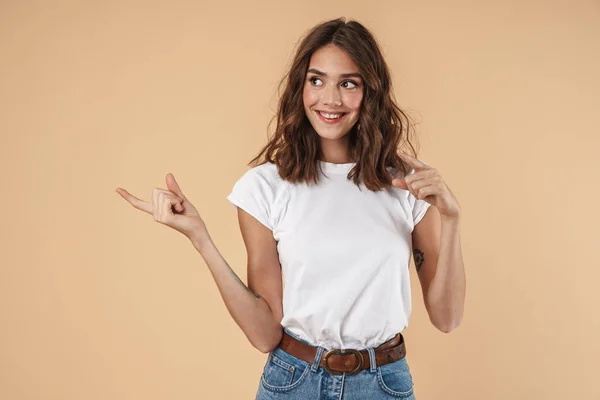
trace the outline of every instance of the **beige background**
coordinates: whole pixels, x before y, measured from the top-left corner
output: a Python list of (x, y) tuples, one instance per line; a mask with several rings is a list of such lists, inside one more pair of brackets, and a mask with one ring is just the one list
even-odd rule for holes
[(225, 197), (266, 139), (268, 122), (276, 107), (276, 85), (288, 65), (296, 42), (315, 23), (341, 16), (358, 19), (376, 34), (391, 68), (398, 101), (414, 118), (420, 139), (420, 158), (439, 169), (463, 207), (461, 238), (467, 274), (467, 300), (463, 324), (449, 335), (437, 331), (428, 320), (412, 264), (414, 312), (405, 335), (417, 399), (600, 399), (600, 303), (598, 255), (598, 113), (600, 86), (600, 5), (597, 1), (377, 2), (348, 1), (236, 2), (0, 1), (0, 165), (2, 172), (0, 263), (0, 399), (252, 399), (267, 357), (253, 348), (229, 315), (205, 263), (186, 238), (126, 203), (114, 190), (119, 186), (148, 201), (153, 187), (166, 187), (165, 175), (171, 171), (202, 215), (220, 251), (244, 280), (246, 256), (234, 210)]

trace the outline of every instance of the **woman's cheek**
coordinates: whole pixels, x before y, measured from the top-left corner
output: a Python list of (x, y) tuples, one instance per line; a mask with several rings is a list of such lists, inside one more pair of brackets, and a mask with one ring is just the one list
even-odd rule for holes
[(363, 96), (363, 94), (361, 93), (353, 93), (348, 96), (345, 101), (345, 104), (351, 108), (358, 108), (360, 107)]

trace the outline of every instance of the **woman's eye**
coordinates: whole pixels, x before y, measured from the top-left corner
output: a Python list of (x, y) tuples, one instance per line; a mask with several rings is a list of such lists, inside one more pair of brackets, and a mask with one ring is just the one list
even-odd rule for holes
[[(341, 84), (349, 84), (354, 86), (347, 87), (349, 86), (344, 86), (347, 88), (348, 88), (352, 89), (357, 87), (358, 85), (356, 82), (352, 81), (345, 81)], [(321, 81), (321, 79), (317, 77), (313, 77), (308, 80), (314, 85), (316, 80)]]

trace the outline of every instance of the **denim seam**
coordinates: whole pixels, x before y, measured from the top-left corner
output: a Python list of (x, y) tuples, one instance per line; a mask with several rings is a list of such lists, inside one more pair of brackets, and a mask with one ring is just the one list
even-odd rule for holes
[(266, 389), (272, 391), (279, 392), (283, 392), (287, 391), (296, 387), (305, 380), (308, 373), (308, 368), (306, 368), (298, 380), (294, 383), (293, 384), (280, 387), (272, 386), (268, 384), (264, 378), (264, 376), (261, 377), (261, 382), (265, 388)]
[(398, 392), (393, 390), (386, 386), (384, 382), (382, 377), (381, 370), (377, 370), (377, 376), (378, 382), (379, 382), (382, 389), (388, 393), (396, 397), (408, 397), (414, 394), (414, 386), (409, 390), (405, 392)]
[(274, 354), (270, 356), (271, 361), (275, 364), (279, 366), (281, 368), (289, 371), (290, 369), (293, 365), (281, 359)]

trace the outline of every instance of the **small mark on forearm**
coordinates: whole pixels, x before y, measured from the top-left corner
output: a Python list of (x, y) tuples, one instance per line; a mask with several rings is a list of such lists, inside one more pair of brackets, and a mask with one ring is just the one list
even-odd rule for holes
[(416, 268), (417, 272), (419, 272), (424, 262), (424, 254), (420, 249), (416, 248), (413, 251), (414, 261)]

